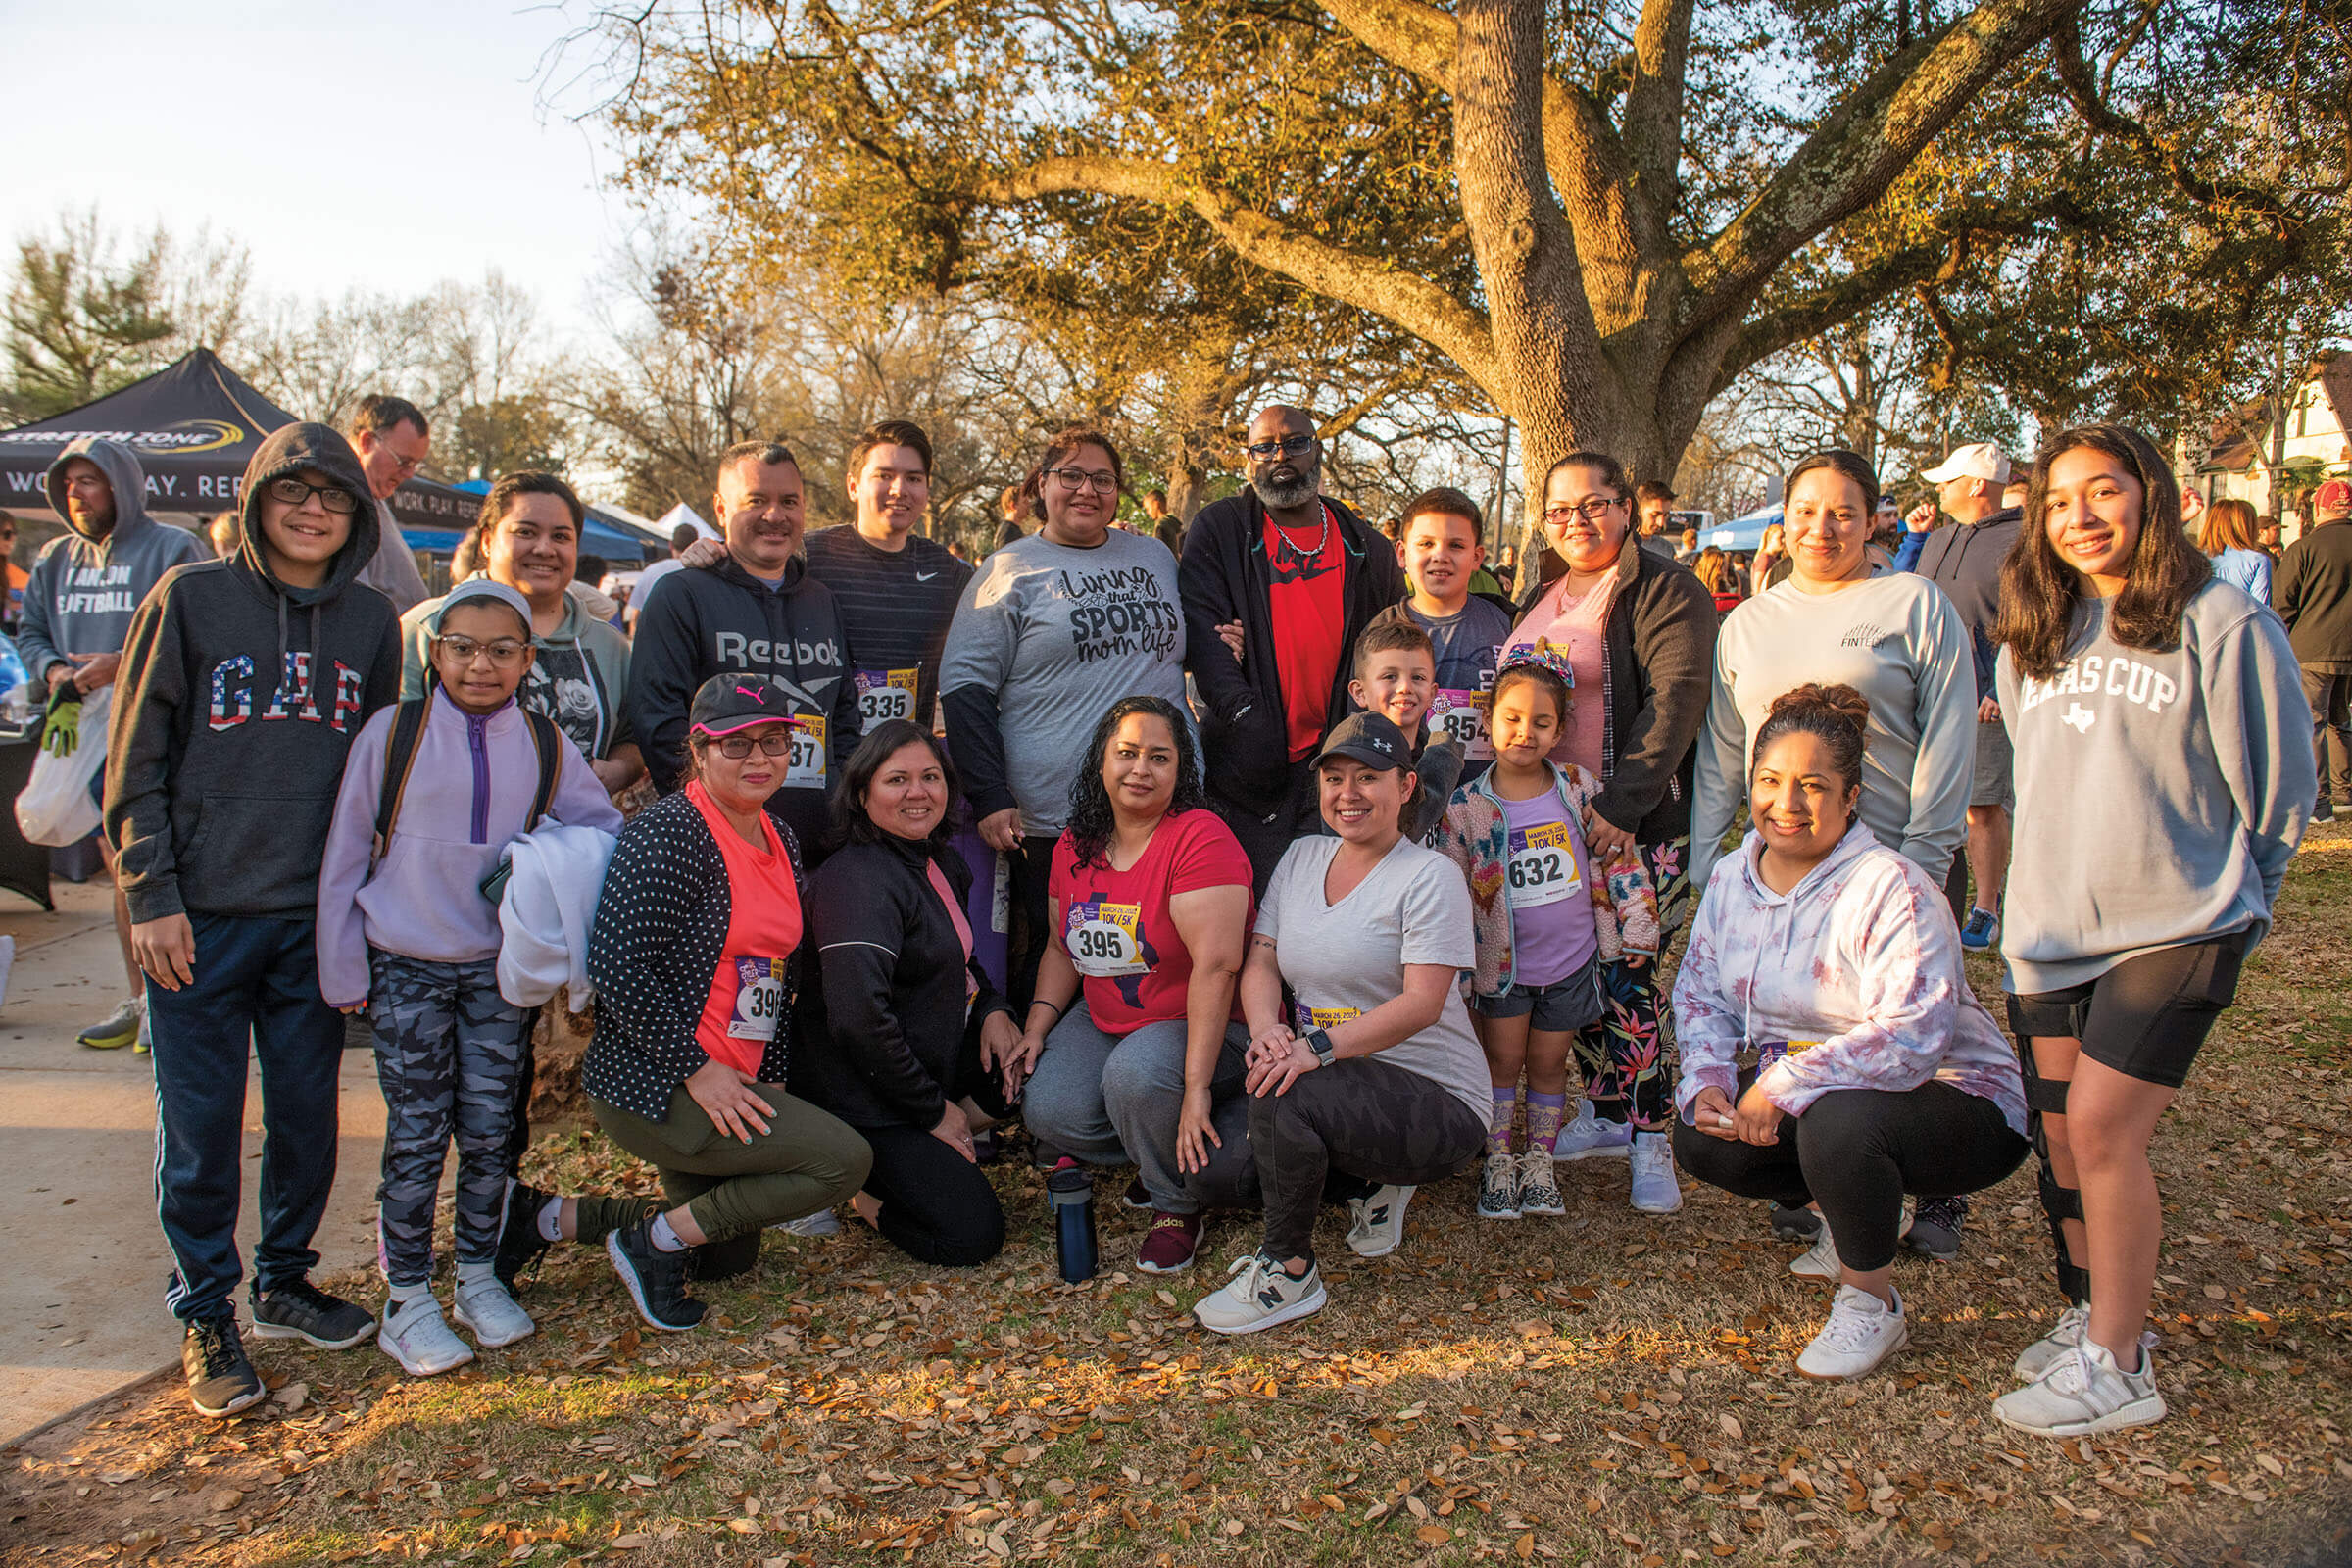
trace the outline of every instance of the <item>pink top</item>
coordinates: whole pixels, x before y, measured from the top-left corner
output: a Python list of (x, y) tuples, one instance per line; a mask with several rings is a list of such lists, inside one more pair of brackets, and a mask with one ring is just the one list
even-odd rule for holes
[(1514, 627), (1501, 652), (1498, 663), (1508, 663), (1514, 650), (1542, 641), (1564, 650), (1576, 679), (1570, 710), (1561, 741), (1548, 756), (1554, 763), (1573, 763), (1597, 777), (1601, 776), (1606, 720), (1605, 684), (1605, 625), (1617, 584), (1613, 574), (1575, 598), (1567, 595), (1568, 578), (1563, 576)]

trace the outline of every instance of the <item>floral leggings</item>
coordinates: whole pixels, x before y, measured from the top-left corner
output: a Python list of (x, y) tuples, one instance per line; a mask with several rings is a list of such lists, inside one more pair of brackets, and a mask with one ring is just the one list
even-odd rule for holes
[(1576, 1054), (1586, 1078), (1586, 1096), (1610, 1119), (1626, 1119), (1639, 1132), (1668, 1131), (1673, 1121), (1673, 1080), (1658, 975), (1665, 953), (1682, 924), (1690, 903), (1687, 837), (1637, 847), (1656, 888), (1661, 936), (1659, 956), (1638, 968), (1630, 968), (1620, 959), (1599, 965), (1603, 1016), (1577, 1036)]

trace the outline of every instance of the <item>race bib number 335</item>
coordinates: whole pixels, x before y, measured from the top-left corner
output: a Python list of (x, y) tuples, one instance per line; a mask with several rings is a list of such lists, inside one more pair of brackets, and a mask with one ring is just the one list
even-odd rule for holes
[(1507, 886), (1510, 905), (1517, 909), (1550, 905), (1566, 899), (1582, 890), (1571, 832), (1567, 824), (1554, 822), (1524, 829), (1512, 828), (1508, 835)]
[(860, 733), (868, 733), (890, 719), (909, 719), (913, 718), (919, 673), (916, 668), (882, 670), (858, 669), (855, 674), (860, 719)]

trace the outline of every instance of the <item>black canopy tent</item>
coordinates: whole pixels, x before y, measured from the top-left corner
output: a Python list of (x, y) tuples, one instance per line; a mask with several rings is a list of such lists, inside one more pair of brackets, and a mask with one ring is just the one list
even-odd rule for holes
[[(47, 509), (42, 476), (65, 445), (85, 435), (121, 440), (136, 451), (147, 477), (149, 512), (204, 514), (234, 509), (246, 466), (266, 435), (295, 418), (263, 396), (208, 349), (199, 347), (161, 371), (75, 410), (0, 432), (0, 507), (38, 515)], [(444, 532), (466, 529), (479, 508), (481, 497), (418, 477), (402, 485), (389, 500), (401, 528)]]

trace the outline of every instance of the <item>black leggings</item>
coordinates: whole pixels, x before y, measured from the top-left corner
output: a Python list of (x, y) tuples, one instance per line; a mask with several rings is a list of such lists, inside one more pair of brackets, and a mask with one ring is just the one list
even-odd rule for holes
[(1264, 1206), (1264, 1251), (1279, 1260), (1313, 1256), (1312, 1234), (1331, 1168), (1377, 1183), (1415, 1186), (1448, 1177), (1478, 1152), (1485, 1141), (1487, 1120), (1436, 1081), (1374, 1057), (1349, 1058), (1300, 1076), (1284, 1095), (1250, 1099), (1250, 1142), (1255, 1154)]
[(1896, 1254), (1902, 1195), (1955, 1196), (1989, 1188), (2019, 1168), (2030, 1149), (2028, 1141), (2010, 1128), (1994, 1102), (1933, 1080), (1910, 1091), (1838, 1090), (1825, 1093), (1798, 1118), (1782, 1115), (1776, 1144), (1761, 1146), (1718, 1139), (1677, 1119), (1673, 1148), (1680, 1167), (1703, 1182), (1741, 1196), (1771, 1200), (1791, 1206), (1817, 1201), (1843, 1265), (1864, 1273), (1889, 1265)]
[(1008, 921), (1005, 994), (1013, 1005), (1016, 1024), (1025, 1022), (1043, 954), (1056, 935), (1051, 931), (1049, 888), (1051, 854), (1057, 837), (1040, 835), (1023, 837), (1017, 850), (1008, 854)]
[[(876, 1224), (883, 1237), (919, 1262), (964, 1268), (988, 1262), (1004, 1249), (1006, 1232), (1005, 1215), (985, 1171), (924, 1128), (901, 1125), (858, 1128), (874, 1152), (863, 1190), (880, 1203)], [(950, 1102), (969, 1096), (989, 1116), (1003, 1118), (1008, 1113), (1000, 1079), (980, 1067), (978, 1017), (967, 1022), (954, 1084), (946, 1087)]]

